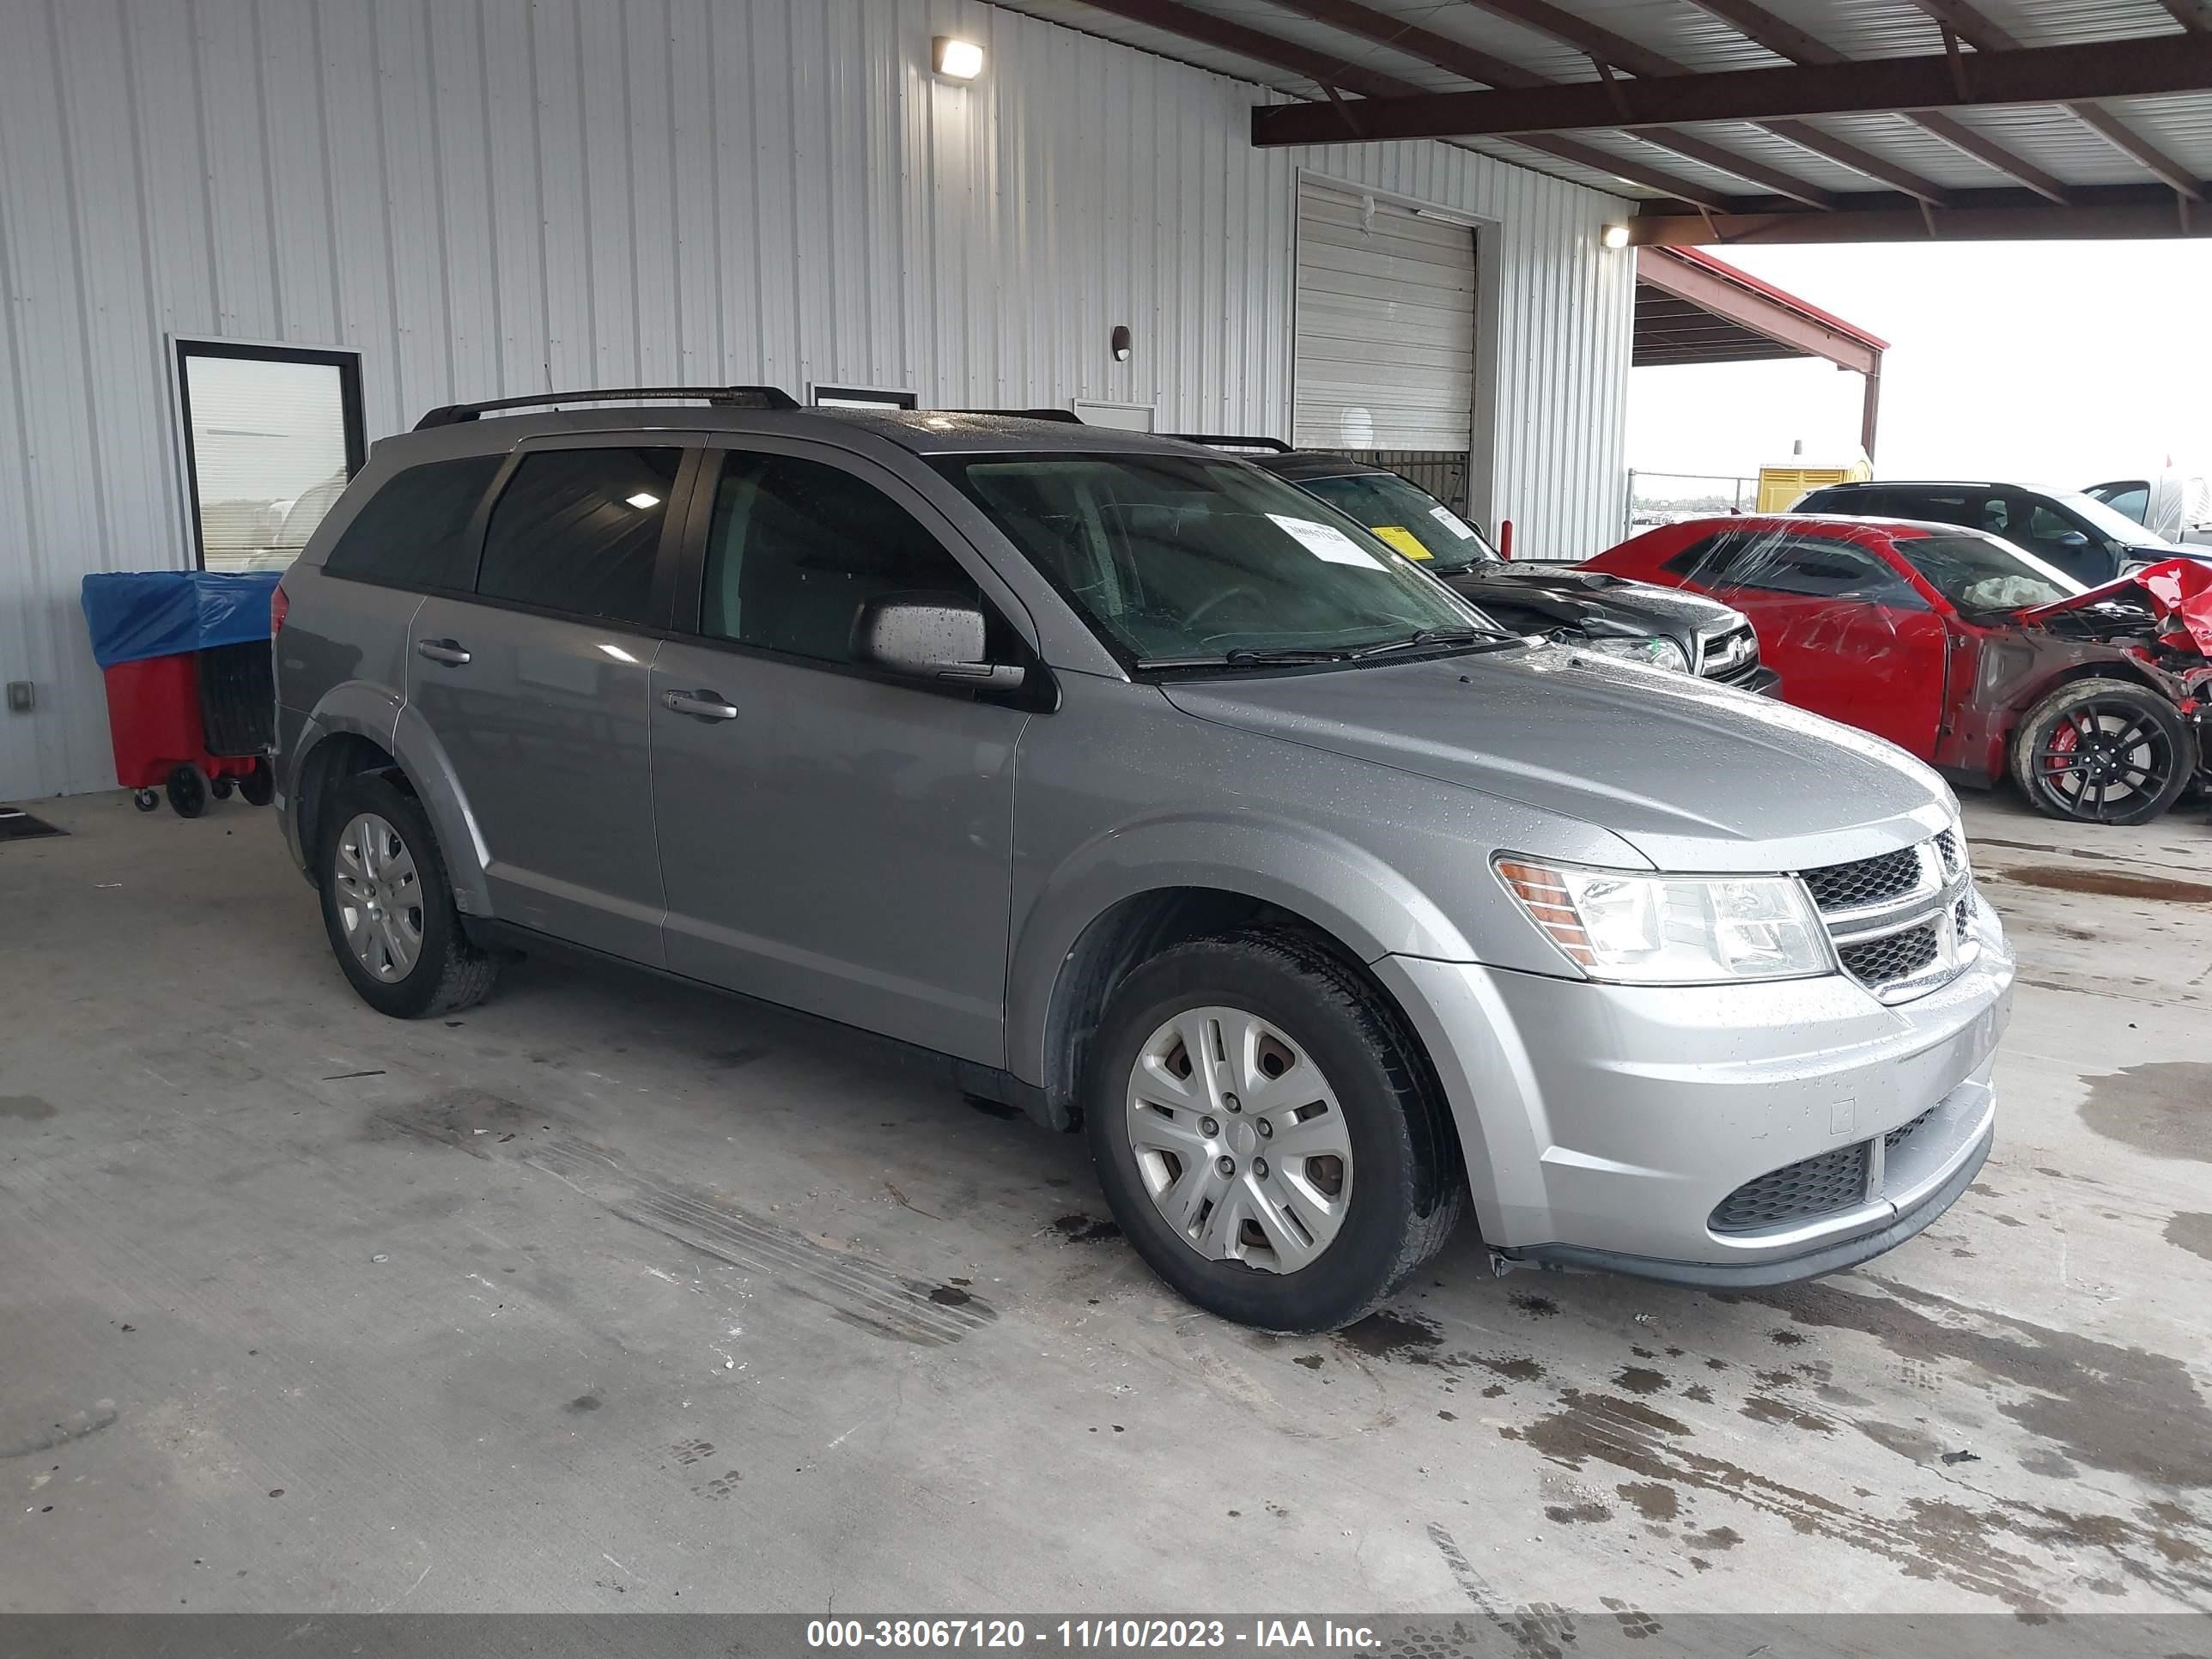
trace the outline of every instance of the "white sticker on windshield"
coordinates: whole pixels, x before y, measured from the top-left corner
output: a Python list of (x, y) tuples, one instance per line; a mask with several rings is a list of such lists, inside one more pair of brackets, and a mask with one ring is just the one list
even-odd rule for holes
[(1431, 516), (1443, 525), (1456, 537), (1463, 540), (1476, 539), (1476, 533), (1468, 524), (1448, 507), (1439, 505), (1431, 508)]
[(1381, 562), (1335, 526), (1286, 515), (1269, 514), (1269, 519), (1319, 558), (1330, 562), (1375, 569), (1382, 568)]

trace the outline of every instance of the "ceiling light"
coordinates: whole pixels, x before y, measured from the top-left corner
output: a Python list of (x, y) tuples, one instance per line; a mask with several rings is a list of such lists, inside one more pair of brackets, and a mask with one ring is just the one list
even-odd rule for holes
[(984, 54), (982, 47), (976, 43), (955, 37), (938, 36), (933, 40), (934, 71), (938, 74), (954, 80), (966, 81), (975, 79), (983, 68)]
[(646, 510), (659, 505), (661, 498), (650, 493), (640, 492), (625, 497), (627, 504), (639, 510)]
[(1616, 222), (1604, 225), (1601, 235), (1601, 245), (1609, 249), (1620, 249), (1626, 246), (1630, 240), (1630, 231), (1627, 224)]

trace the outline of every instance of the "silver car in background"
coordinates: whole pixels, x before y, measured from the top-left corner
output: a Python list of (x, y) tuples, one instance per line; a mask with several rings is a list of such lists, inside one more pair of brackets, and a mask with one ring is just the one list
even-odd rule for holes
[(1931, 771), (1882, 742), (1729, 688), (1515, 638), (1347, 518), (1238, 459), (1137, 434), (991, 416), (802, 410), (764, 388), (679, 404), (484, 418), (462, 405), (381, 444), (283, 582), (276, 643), (282, 820), (348, 979), (374, 1007), (418, 1018), (481, 999), (507, 954), (557, 945), (774, 1003), (934, 1055), (963, 1088), (1087, 1134), (1106, 1201), (1146, 1262), (1200, 1307), (1269, 1330), (1333, 1329), (1369, 1312), (1442, 1243), (1467, 1206), (1497, 1261), (1609, 1267), (1694, 1285), (1770, 1285), (1862, 1261), (1927, 1226), (1972, 1180), (1993, 1135), (1992, 1065), (2014, 973), (1997, 920), (1976, 894), (1952, 795)]

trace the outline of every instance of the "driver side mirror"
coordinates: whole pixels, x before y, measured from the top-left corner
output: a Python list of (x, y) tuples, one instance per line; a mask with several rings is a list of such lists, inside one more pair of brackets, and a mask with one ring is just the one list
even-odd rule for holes
[(1018, 665), (992, 664), (986, 660), (987, 623), (981, 609), (955, 595), (907, 592), (873, 599), (864, 604), (854, 623), (853, 654), (857, 660), (908, 678), (984, 690), (1011, 691), (1024, 686), (1027, 670)]
[(2087, 550), (2091, 544), (2088, 537), (2081, 532), (2069, 530), (2057, 538), (2057, 544), (2070, 551), (2079, 551)]

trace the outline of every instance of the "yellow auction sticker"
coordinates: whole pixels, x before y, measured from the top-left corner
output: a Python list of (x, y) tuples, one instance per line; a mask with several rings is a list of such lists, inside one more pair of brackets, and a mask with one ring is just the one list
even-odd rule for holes
[(1407, 528), (1397, 526), (1372, 526), (1372, 532), (1408, 558), (1421, 561), (1430, 561), (1434, 556)]

